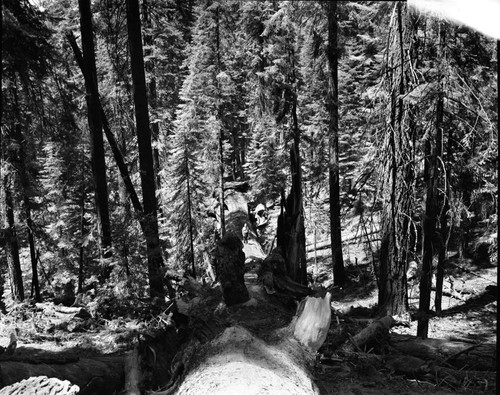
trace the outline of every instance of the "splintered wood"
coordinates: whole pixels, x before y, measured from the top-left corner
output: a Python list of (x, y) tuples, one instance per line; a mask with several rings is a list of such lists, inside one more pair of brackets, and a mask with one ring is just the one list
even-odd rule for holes
[(331, 305), (330, 307), (331, 294), (328, 292), (323, 298), (319, 297), (313, 297), (309, 296), (301, 302), (298, 308), (296, 320), (293, 329), (294, 337), (302, 344), (314, 352), (318, 351), (325, 341), (331, 321)]

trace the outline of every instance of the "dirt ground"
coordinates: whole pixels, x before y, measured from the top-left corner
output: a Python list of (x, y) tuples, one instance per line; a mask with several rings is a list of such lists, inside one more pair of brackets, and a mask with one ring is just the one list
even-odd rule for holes
[[(377, 289), (370, 260), (370, 252), (366, 245), (353, 241), (345, 245), (344, 254), (349, 284), (344, 289), (332, 288), (332, 269), (328, 249), (308, 253), (309, 278), (328, 288), (332, 293), (332, 319), (328, 337), (309, 368), (321, 395), (406, 394), (495, 393), (494, 385), (486, 383), (481, 389), (468, 387), (452, 388), (444, 383), (436, 384), (435, 380), (420, 380), (396, 374), (390, 363), (382, 359), (382, 364), (377, 367), (362, 360), (355, 361), (336, 356), (336, 349), (346, 339), (347, 333), (354, 335), (374, 318), (377, 299)], [(449, 263), (445, 277), (445, 287), (455, 289), (451, 296), (443, 296), (443, 312), (429, 321), (429, 338), (459, 340), (473, 344), (484, 343), (496, 343), (497, 325), (497, 259), (479, 264), (472, 261), (456, 258), (456, 251), (449, 251)], [(20, 307), (19, 312), (0, 319), (0, 345), (6, 346), (9, 340), (8, 335), (17, 327), (18, 347), (27, 349), (31, 347), (50, 352), (64, 353), (66, 349), (79, 350), (80, 355), (97, 351), (101, 353), (121, 352), (130, 348), (134, 338), (156, 319), (160, 323), (162, 317), (149, 317), (150, 321), (128, 318), (96, 321), (94, 325), (82, 331), (72, 331), (70, 327), (57, 326), (53, 318), (44, 317), (41, 308), (23, 311)], [(259, 301), (257, 275), (251, 270), (246, 276), (247, 288), (257, 303), (241, 308), (236, 307), (230, 312), (234, 326), (245, 321), (250, 332), (265, 341), (272, 342), (266, 335), (287, 326), (293, 315)], [(252, 233), (244, 248), (248, 266), (252, 268), (252, 262), (264, 258), (271, 244), (267, 239), (262, 249), (258, 234)], [(273, 377), (263, 375), (262, 366), (254, 363), (242, 365), (240, 360), (235, 360), (231, 368), (238, 370), (250, 368), (255, 369), (251, 384), (266, 377), (272, 381)], [(418, 281), (409, 284), (409, 304), (412, 311), (418, 309)], [(413, 321), (408, 327), (398, 326), (391, 329), (391, 333), (402, 335), (416, 335), (417, 322)], [(345, 226), (346, 233), (342, 236), (348, 239), (356, 235), (359, 227), (354, 221)], [(250, 356), (254, 348), (264, 349), (262, 344), (253, 343), (247, 350)], [(245, 394), (249, 382), (242, 382), (240, 393)], [(275, 223), (275, 213), (270, 213), (270, 223)], [(265, 233), (274, 235), (275, 229), (266, 229)], [(228, 358), (235, 355), (226, 353), (220, 354)], [(366, 350), (368, 354), (373, 354), (373, 350)], [(265, 374), (273, 374), (272, 369)], [(354, 320), (356, 325), (348, 324)], [(224, 375), (230, 377), (229, 371)]]

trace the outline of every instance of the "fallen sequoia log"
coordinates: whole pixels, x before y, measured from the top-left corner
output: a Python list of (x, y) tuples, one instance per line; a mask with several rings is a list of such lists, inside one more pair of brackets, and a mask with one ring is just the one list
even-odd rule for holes
[[(330, 325), (330, 293), (320, 297), (307, 297), (299, 307), (289, 326), (274, 331), (267, 336), (268, 341), (263, 340), (241, 325), (247, 325), (253, 321), (252, 314), (259, 306), (244, 304), (232, 307), (234, 316), (239, 315), (240, 319), (239, 324), (227, 328), (212, 340), (205, 343), (195, 340), (186, 345), (173, 361), (171, 370), (175, 372), (165, 391), (154, 393), (157, 395), (220, 394), (259, 394), (263, 393), (301, 395), (320, 394), (309, 370), (317, 350), (323, 344)], [(255, 295), (253, 287), (250, 292), (252, 299), (261, 302), (265, 294)], [(133, 372), (134, 378), (141, 373)], [(126, 392), (130, 395), (135, 392)]]
[(179, 395), (224, 393), (231, 394), (260, 394), (267, 393), (279, 395), (300, 395), (319, 394), (318, 388), (304, 365), (309, 357), (291, 340), (287, 339), (276, 345), (269, 344), (251, 334), (248, 330), (238, 326), (226, 328), (222, 335), (197, 352), (197, 356), (202, 362), (195, 363), (175, 393)]

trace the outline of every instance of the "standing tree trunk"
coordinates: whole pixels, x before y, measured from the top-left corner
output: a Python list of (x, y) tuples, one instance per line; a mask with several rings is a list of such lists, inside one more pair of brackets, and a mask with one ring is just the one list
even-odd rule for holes
[(33, 223), (31, 213), (31, 202), (29, 198), (30, 186), (29, 177), (27, 172), (26, 163), (25, 141), (23, 137), (20, 124), (18, 122), (15, 127), (16, 129), (16, 137), (19, 147), (19, 174), (22, 187), (23, 201), (26, 218), (26, 221), (28, 240), (32, 270), (32, 290), (31, 297), (33, 297), (33, 291), (34, 289), (34, 294), (36, 302), (41, 302), (40, 290), (38, 277), (37, 264), (37, 260), (34, 237), (33, 230)]
[(403, 98), (406, 90), (405, 85), (408, 79), (409, 58), (404, 50), (405, 46), (410, 45), (414, 27), (410, 22), (405, 3), (397, 1), (396, 8), (397, 17), (395, 21), (394, 34), (390, 38), (389, 57), (389, 89), (391, 97), (390, 107), (391, 111), (388, 124), (388, 132), (384, 144), (382, 155), (385, 161), (384, 168), (385, 210), (382, 217), (382, 230), (378, 279), (378, 286), (379, 290), (378, 303), (381, 315), (393, 315), (398, 316), (402, 319), (408, 319), (408, 305), (406, 272), (408, 264), (408, 255), (412, 245), (411, 230), (411, 220), (414, 209), (413, 191), (415, 180), (415, 173), (413, 168), (414, 156), (414, 149), (410, 143), (412, 130), (404, 124), (404, 115), (407, 110), (404, 105)]
[[(224, 135), (223, 130), (223, 124), (221, 102), (221, 92), (219, 82), (217, 80), (217, 93), (218, 97), (216, 114), (217, 114), (218, 125), (219, 129), (218, 134), (219, 162), (219, 187), (220, 191), (219, 193), (220, 215), (221, 239), (224, 235), (226, 230), (225, 227), (225, 210), (224, 187), (224, 162), (223, 139)], [(220, 55), (220, 34), (219, 11), (219, 5), (215, 10), (216, 25), (215, 26), (216, 30), (215, 35), (216, 43), (216, 52), (217, 62), (216, 79), (222, 69)]]
[(79, 265), (78, 284), (77, 293), (83, 293), (84, 275), (85, 249), (84, 244), (84, 239), (86, 232), (85, 207), (85, 199), (86, 197), (84, 179), (85, 181), (84, 164), (85, 163), (81, 163), (81, 167), (82, 173), (81, 173), (80, 202), (80, 236), (79, 259)]
[(144, 227), (147, 248), (148, 270), (151, 297), (163, 297), (164, 291), (161, 270), (163, 262), (159, 239), (155, 178), (149, 119), (142, 43), (139, 5), (138, 0), (127, 0), (127, 24), (132, 73), (137, 135), (139, 151), (139, 158), (141, 181), (143, 195)]
[(189, 227), (190, 256), (192, 276), (196, 278), (195, 258), (194, 253), (194, 241), (192, 212), (191, 189), (190, 176), (188, 158), (187, 149), (188, 151), (188, 145), (184, 136), (184, 150), (186, 182), (186, 194), (188, 215)]
[(292, 108), (292, 123), (293, 143), (290, 149), (290, 154), (292, 181), (290, 193), (286, 200), (282, 191), (281, 213), (278, 218), (277, 241), (277, 246), (280, 248), (285, 261), (286, 273), (293, 281), (303, 285), (307, 285), (307, 269), (305, 239), (305, 232), (302, 187), (302, 176), (299, 146), (300, 148), (300, 131), (298, 125), (296, 109), (296, 94), (290, 93), (293, 97)]
[[(441, 308), (444, 276), (444, 269), (447, 249), (448, 229), (449, 191), (449, 181), (447, 178), (451, 148), (451, 138), (448, 141), (447, 159), (440, 162), (444, 165), (442, 181), (439, 181), (444, 183), (439, 194), (439, 200), (442, 205), (439, 217), (439, 225), (440, 243), (438, 253), (438, 260), (436, 274), (436, 284), (435, 307), (437, 313), (441, 312)], [(444, 114), (444, 74), (442, 61), (444, 61), (444, 49), (446, 34), (445, 28), (443, 23), (439, 23), (439, 39), (437, 55), (437, 60), (439, 63), (439, 89), (436, 106), (436, 121), (435, 125), (436, 131), (436, 155), (443, 158), (443, 146), (442, 142), (443, 138)], [(438, 167), (440, 163), (436, 161)]]
[[(93, 33), (92, 18), (90, 0), (79, 0), (80, 22), (82, 44), (85, 73), (89, 78), (85, 79), (87, 104), (88, 108), (88, 121), (91, 139), (91, 156), (92, 168), (95, 190), (95, 201), (99, 227), (100, 225), (100, 235), (102, 254), (105, 258), (110, 256), (112, 242), (108, 203), (108, 194), (106, 176), (106, 168), (103, 139), (102, 124), (97, 79)], [(106, 280), (109, 276), (110, 272), (110, 268), (105, 268), (102, 280)]]
[(423, 221), (423, 246), (422, 273), (420, 283), (419, 312), (420, 312), (417, 330), (417, 336), (426, 339), (428, 335), (428, 329), (431, 287), (432, 279), (432, 263), (434, 255), (434, 245), (433, 241), (436, 228), (437, 206), (436, 200), (437, 184), (437, 151), (435, 142), (431, 141), (431, 135), (425, 143), (425, 161), (424, 178), (426, 182), (426, 198), (425, 211)]
[(3, 175), (3, 183), (5, 198), (5, 209), (7, 220), (7, 224), (9, 231), (9, 239), (7, 243), (7, 251), (8, 249), (7, 257), (11, 291), (13, 300), (18, 301), (24, 301), (24, 290), (21, 267), (19, 253), (19, 246), (18, 244), (14, 218), (14, 211), (12, 194), (9, 179), (13, 175), (8, 173)]
[[(149, 60), (145, 65), (145, 69), (149, 72), (150, 76), (149, 82), (147, 84), (147, 90), (149, 97), (149, 105), (153, 115), (158, 107), (157, 81), (156, 83), (154, 60)], [(151, 126), (153, 146), (153, 162), (155, 174), (156, 187), (157, 191), (161, 189), (160, 162), (160, 158), (159, 151), (157, 147), (159, 136), (159, 122), (155, 119)], [(151, 14), (148, 0), (143, 0), (142, 7), (143, 23), (146, 28), (152, 28)], [(144, 34), (144, 45), (150, 48), (153, 46), (153, 37), (149, 34)], [(162, 210), (161, 204), (158, 204), (158, 212), (161, 214)], [(151, 49), (145, 51), (145, 55), (148, 56)], [(154, 119), (158, 117), (154, 115)]]
[(337, 36), (338, 23), (337, 18), (337, 2), (326, 2), (328, 21), (328, 41), (327, 56), (330, 72), (329, 77), (327, 103), (329, 118), (329, 188), (330, 210), (330, 229), (334, 284), (343, 287), (345, 284), (345, 273), (342, 250), (340, 210), (339, 149), (339, 134), (338, 125), (339, 121), (338, 104), (338, 69)]

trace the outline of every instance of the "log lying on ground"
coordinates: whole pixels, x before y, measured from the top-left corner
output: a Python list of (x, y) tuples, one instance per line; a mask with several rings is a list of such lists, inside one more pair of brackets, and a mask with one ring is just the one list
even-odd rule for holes
[[(67, 359), (60, 361), (54, 360), (50, 363), (45, 363), (43, 359), (38, 359), (36, 363), (30, 363), (28, 358), (24, 363), (18, 360), (4, 360), (0, 361), (0, 387), (8, 386), (20, 382), (25, 379), (36, 376), (44, 376), (57, 378), (61, 380), (67, 380), (80, 388), (79, 395), (107, 395), (115, 392), (121, 390), (123, 383), (123, 356), (103, 356), (91, 358), (79, 358), (75, 355), (74, 359), (67, 363)], [(22, 346), (18, 351), (16, 358), (17, 358), (29, 349), (23, 350)]]
[(36, 377), (30, 377), (19, 382), (0, 389), (0, 395), (74, 395), (79, 394), (79, 387), (66, 380), (60, 380), (56, 378), (49, 378), (45, 376), (38, 376)]
[(400, 353), (414, 356), (426, 360), (432, 360), (440, 362), (444, 362), (459, 369), (467, 369), (479, 371), (483, 371), (494, 370), (496, 366), (496, 345), (492, 343), (482, 343), (474, 344), (443, 339), (422, 339), (415, 337), (392, 334), (390, 344), (393, 349)]
[(469, 391), (474, 390), (495, 393), (496, 387), (496, 372), (490, 371), (489, 372), (468, 370), (459, 370), (441, 366), (434, 362), (430, 362), (414, 356), (408, 355), (395, 355), (391, 354), (385, 358), (385, 367), (388, 368), (397, 375), (402, 375), (409, 379), (430, 380), (435, 381), (437, 385), (450, 387), (454, 389), (467, 388)]
[(275, 395), (306, 395), (319, 394), (318, 390), (311, 377), (304, 365), (305, 356), (296, 352), (297, 346), (290, 343), (282, 343), (278, 345), (270, 345), (252, 335), (249, 331), (241, 327), (236, 326), (228, 328), (216, 339), (197, 351), (197, 359), (202, 361), (193, 366), (175, 393), (179, 395), (202, 394), (260, 394), (267, 393)]
[(395, 323), (395, 319), (391, 316), (385, 316), (378, 320), (371, 323), (370, 325), (354, 336), (350, 338), (350, 340), (343, 344), (340, 349), (343, 352), (347, 352), (362, 351), (362, 347), (370, 343), (388, 335), (390, 329)]

